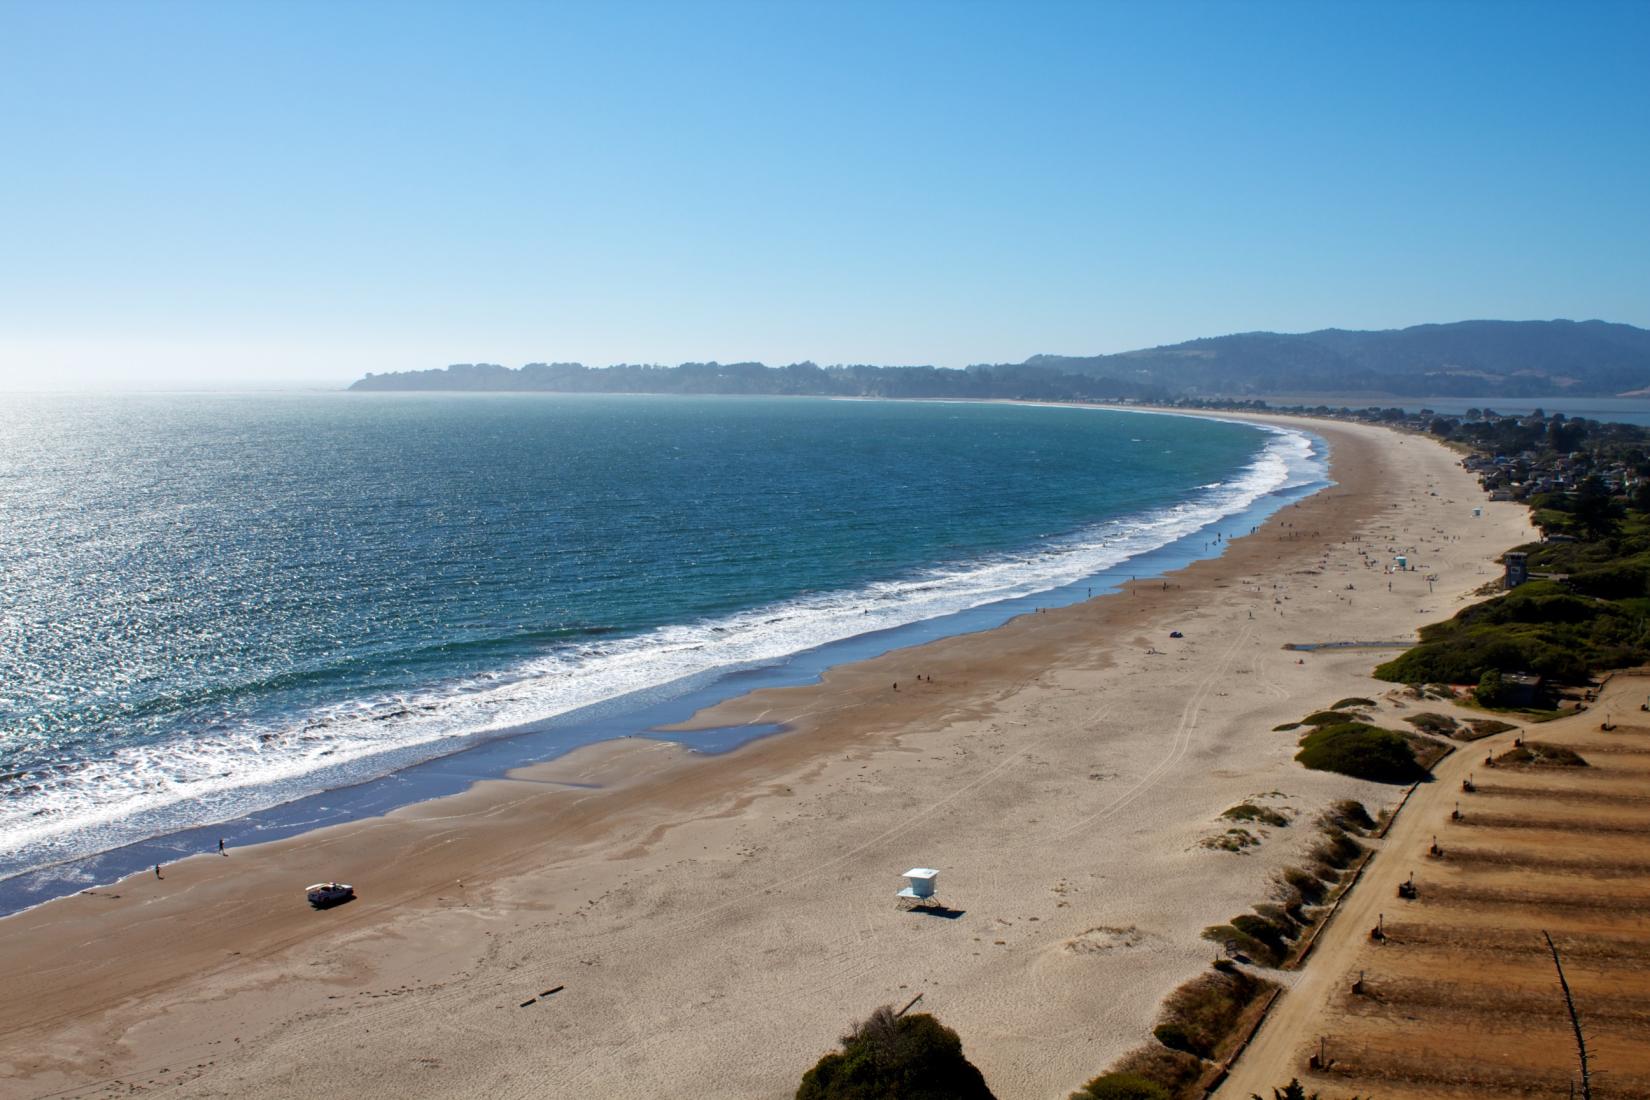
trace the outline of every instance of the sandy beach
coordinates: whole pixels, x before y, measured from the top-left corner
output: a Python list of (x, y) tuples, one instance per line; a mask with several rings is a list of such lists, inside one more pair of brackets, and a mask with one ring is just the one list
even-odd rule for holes
[[(1363, 425), (1297, 421), (1330, 441), (1333, 487), (1281, 511), (1253, 534), (1235, 530), (1225, 555), (1119, 593), (832, 670), (819, 685), (755, 692), (695, 717), (696, 724), (783, 723), (788, 731), (715, 758), (643, 739), (606, 743), (433, 802), (256, 848), (198, 857), (0, 921), (0, 1096), (93, 1095), (157, 1089), (179, 1096), (313, 1096), (337, 1089), (341, 1070), (355, 1095), (783, 1097), (852, 1022), (880, 1004), (917, 1002), (960, 1033), (967, 1054), (1003, 1100), (1061, 1098), (1147, 1037), (1159, 1000), (1213, 957), (1199, 933), (1265, 897), (1269, 876), (1312, 843), (1310, 820), (1340, 797), (1388, 806), (1402, 790), (1304, 770), (1294, 763), (1295, 737), (1272, 728), (1345, 696), (1371, 694), (1375, 652), (1285, 652), (1285, 642), (1409, 639), (1417, 626), (1446, 617), (1499, 572), (1493, 558), (1531, 535), (1523, 505), (1488, 502), (1454, 452), (1432, 441)], [(1243, 854), (1206, 848), (1228, 806), (1253, 796), (1297, 819)], [(894, 902), (903, 869), (937, 866), (947, 917), (902, 912)], [(319, 913), (303, 904), (303, 885), (334, 876), (358, 885), (358, 901)], [(1365, 566), (1361, 550), (1382, 561), (1406, 552), (1418, 569), (1391, 577)]]

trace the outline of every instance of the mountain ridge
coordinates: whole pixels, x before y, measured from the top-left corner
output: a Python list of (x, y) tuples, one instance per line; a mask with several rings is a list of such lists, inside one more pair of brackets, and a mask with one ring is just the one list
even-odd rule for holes
[(513, 369), (483, 362), (439, 369), (370, 374), (348, 387), (352, 390), (423, 390), (581, 392), (806, 394), (845, 396), (1009, 397), (1086, 400), (1378, 393), (1394, 396), (1498, 398), (1619, 396), (1650, 388), (1650, 330), (1615, 322), (1558, 319), (1545, 321), (1470, 320), (1379, 330), (1327, 328), (1305, 333), (1243, 332), (1090, 357), (1038, 353), (1019, 363), (977, 364), (958, 370), (931, 367), (819, 366), (809, 361), (771, 368), (759, 363), (685, 363), (674, 367), (628, 364), (594, 368), (577, 363), (532, 363)]

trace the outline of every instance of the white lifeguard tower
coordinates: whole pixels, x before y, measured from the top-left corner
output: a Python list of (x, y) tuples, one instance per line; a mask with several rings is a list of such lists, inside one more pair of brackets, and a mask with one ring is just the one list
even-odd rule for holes
[(935, 893), (939, 871), (932, 868), (917, 867), (903, 873), (909, 883), (896, 894), (902, 905), (928, 906), (939, 905)]

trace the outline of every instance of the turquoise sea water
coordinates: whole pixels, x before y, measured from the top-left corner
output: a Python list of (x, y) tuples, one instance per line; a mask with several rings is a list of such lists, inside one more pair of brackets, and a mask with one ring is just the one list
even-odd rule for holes
[(330, 394), (7, 398), (0, 422), (0, 878), (350, 784), (602, 701), (660, 699), (833, 642), (1072, 584), (1321, 475), (1305, 437), (1231, 423), (1090, 409), (798, 399)]

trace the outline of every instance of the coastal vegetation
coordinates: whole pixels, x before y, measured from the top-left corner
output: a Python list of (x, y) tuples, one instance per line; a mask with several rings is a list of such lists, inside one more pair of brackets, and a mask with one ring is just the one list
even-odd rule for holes
[(958, 1034), (927, 1013), (900, 1015), (890, 1006), (879, 1007), (841, 1039), (842, 1050), (827, 1054), (803, 1076), (795, 1100), (885, 1100), (894, 1096), (906, 1100), (992, 1100), (993, 1096), (978, 1069), (964, 1057)]
[(1497, 765), (1521, 765), (1541, 767), (1587, 767), (1587, 761), (1578, 753), (1564, 746), (1543, 742), (1526, 740), (1500, 755), (1494, 758)]
[(1415, 715), (1407, 716), (1402, 720), (1414, 726), (1421, 731), (1435, 736), (1446, 737), (1452, 736), (1459, 727), (1458, 721), (1450, 716), (1433, 712), (1423, 712)]
[(1197, 1086), (1207, 1071), (1205, 1063), (1199, 1057), (1167, 1048), (1156, 1042), (1125, 1054), (1111, 1069), (1091, 1080), (1070, 1096), (1070, 1100), (1186, 1100), (1202, 1092)]
[(1510, 703), (1504, 684), (1507, 673), (1528, 673), (1565, 683), (1583, 683), (1594, 669), (1633, 665), (1650, 657), (1650, 632), (1645, 619), (1650, 600), (1606, 599), (1579, 593), (1565, 581), (1535, 579), (1500, 597), (1467, 607), (1448, 620), (1421, 628), (1421, 644), (1376, 668), (1375, 675), (1384, 680), (1409, 683), (1436, 682), (1482, 685), (1479, 701), (1491, 707)]
[(1504, 732), (1509, 732), (1518, 728), (1516, 725), (1496, 719), (1467, 719), (1463, 725), (1456, 728), (1449, 734), (1452, 738), (1462, 741), (1473, 741)]
[(1282, 813), (1271, 808), (1258, 805), (1250, 801), (1246, 801), (1228, 808), (1221, 817), (1235, 821), (1254, 822), (1275, 827), (1287, 827), (1291, 820)]
[(1152, 1035), (1164, 1046), (1210, 1060), (1229, 1036), (1232, 1023), (1245, 1008), (1276, 985), (1234, 966), (1216, 967), (1178, 988), (1165, 1003)]
[(1357, 838), (1376, 824), (1361, 802), (1346, 800), (1336, 803), (1317, 820), (1321, 836), (1308, 854), (1307, 865), (1287, 868), (1274, 881), (1270, 898), (1224, 924), (1206, 929), (1203, 937), (1221, 945), (1225, 952), (1208, 971), (1181, 985), (1165, 1000), (1153, 1030), (1154, 1043), (1131, 1052), (1072, 1094), (1069, 1100), (1190, 1100), (1199, 1096), (1259, 1019), (1278, 984), (1240, 964), (1276, 967), (1288, 964), (1327, 912), (1326, 905), (1367, 850)]
[[(1619, 524), (1606, 536), (1591, 531), (1586, 537), (1528, 544), (1519, 548), (1534, 578), (1498, 597), (1464, 608), (1450, 619), (1421, 628), (1420, 644), (1375, 669), (1380, 679), (1413, 684), (1439, 682), (1476, 685), (1475, 699), (1486, 707), (1511, 707), (1531, 703), (1508, 684), (1509, 674), (1530, 674), (1563, 684), (1584, 684), (1594, 671), (1638, 664), (1650, 659), (1650, 513), (1624, 507)], [(1569, 498), (1547, 503), (1572, 508), (1577, 503)]]
[(1365, 722), (1344, 720), (1320, 725), (1302, 739), (1296, 761), (1313, 770), (1328, 771), (1377, 782), (1402, 784), (1414, 782), (1424, 777), (1431, 763), (1444, 753), (1442, 748), (1428, 739), (1375, 726)]

